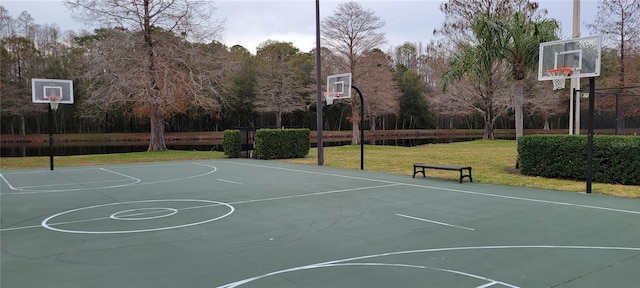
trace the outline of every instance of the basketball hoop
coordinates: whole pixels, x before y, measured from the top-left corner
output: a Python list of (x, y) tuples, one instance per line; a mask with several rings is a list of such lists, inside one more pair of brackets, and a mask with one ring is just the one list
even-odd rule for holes
[(339, 92), (325, 92), (324, 95), (326, 100), (326, 104), (328, 105), (332, 105), (334, 100), (337, 99), (339, 99), (343, 94)]
[(571, 76), (573, 68), (569, 67), (562, 67), (560, 68), (551, 69), (547, 70), (547, 75), (552, 78), (553, 84), (553, 90), (565, 89), (565, 81), (567, 77)]
[(47, 99), (49, 102), (51, 109), (55, 111), (56, 110), (58, 109), (58, 106), (62, 98), (62, 97), (54, 95), (50, 95), (52, 96), (48, 96)]

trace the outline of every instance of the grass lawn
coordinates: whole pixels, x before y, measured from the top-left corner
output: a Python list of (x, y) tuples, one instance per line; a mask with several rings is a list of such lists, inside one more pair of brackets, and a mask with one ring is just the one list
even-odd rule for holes
[[(213, 159), (222, 159), (227, 157), (221, 152), (197, 151), (189, 151), (167, 150), (168, 151), (150, 152), (137, 152), (123, 153), (101, 154), (62, 156), (54, 156), (54, 167), (60, 167), (99, 165), (133, 163), (156, 162), (190, 160)], [(36, 168), (44, 168), (49, 169), (49, 156), (40, 156), (38, 157), (4, 157), (0, 158), (0, 170)]]
[[(515, 167), (516, 155), (516, 142), (512, 140), (479, 140), (446, 144), (435, 144), (412, 147), (380, 146), (365, 145), (364, 170), (412, 175), (412, 164), (416, 162), (424, 162), (449, 165), (468, 165), (473, 167), (474, 182), (478, 182), (579, 192), (584, 192), (586, 184), (582, 181), (562, 180), (525, 176), (509, 173), (509, 169)], [(55, 156), (55, 167), (116, 164), (129, 163), (209, 159), (223, 159), (227, 157), (221, 152), (195, 151), (181, 151), (171, 150), (160, 152), (143, 152), (65, 156)], [(360, 169), (360, 145), (349, 145), (324, 148), (324, 166)], [(34, 168), (49, 168), (49, 157), (0, 157), (0, 170)], [(593, 183), (593, 193), (640, 198), (640, 186), (603, 184)], [(281, 160), (286, 162), (317, 165), (317, 149), (313, 148), (306, 158)], [(459, 174), (455, 172), (428, 169), (428, 177), (448, 178), (457, 182)]]
[[(509, 169), (515, 167), (516, 159), (516, 140), (478, 140), (446, 144), (432, 144), (413, 147), (379, 146), (366, 145), (364, 153), (364, 170), (370, 170), (408, 175), (411, 176), (413, 172), (412, 165), (417, 162), (425, 162), (435, 164), (472, 166), (474, 182), (478, 182), (549, 189), (567, 191), (582, 192), (586, 191), (586, 182), (582, 181), (563, 180), (526, 176), (510, 173)], [(329, 147), (324, 147), (324, 165), (327, 166), (360, 169), (360, 145), (350, 145), (349, 146)], [(593, 193), (640, 198), (640, 186), (593, 183), (592, 188)], [(428, 176), (451, 179), (456, 181), (460, 178), (458, 172), (428, 169)], [(285, 162), (311, 164), (317, 165), (317, 149), (312, 149), (305, 159), (289, 159)]]

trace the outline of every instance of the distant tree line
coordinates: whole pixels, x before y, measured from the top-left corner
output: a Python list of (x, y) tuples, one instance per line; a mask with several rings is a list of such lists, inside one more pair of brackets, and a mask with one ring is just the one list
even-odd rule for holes
[[(268, 40), (258, 46), (255, 55), (240, 45), (228, 47), (214, 40), (224, 24), (210, 19), (208, 1), (176, 0), (164, 7), (151, 6), (148, 1), (94, 0), (65, 2), (77, 18), (102, 27), (93, 31), (62, 31), (54, 24), (38, 25), (26, 11), (14, 18), (0, 5), (0, 54), (1, 134), (47, 133), (47, 105), (31, 103), (31, 78), (69, 79), (74, 81), (75, 105), (61, 105), (55, 116), (55, 133), (151, 132), (150, 150), (165, 150), (163, 132), (216, 131), (242, 126), (316, 128), (315, 51), (302, 52), (291, 43)], [(568, 91), (552, 92), (551, 84), (535, 80), (537, 44), (558, 38), (558, 27), (535, 2), (524, 0), (507, 1), (489, 0), (478, 1), (448, 0), (439, 7), (447, 18), (428, 44), (408, 43), (382, 50), (384, 21), (355, 2), (341, 3), (334, 14), (322, 20), (322, 80), (332, 74), (352, 72), (354, 85), (362, 90), (365, 103), (365, 128), (373, 131), (383, 129), (485, 129), (485, 138), (493, 138), (493, 129), (568, 128)], [(640, 26), (638, 0), (601, 1), (596, 22), (590, 26), (594, 33), (606, 33), (599, 87), (640, 86)], [(322, 107), (324, 130), (353, 130), (353, 144), (358, 142), (359, 99), (355, 97)], [(619, 91), (627, 121), (637, 121), (640, 116), (640, 99), (635, 90)], [(602, 117), (616, 117), (604, 112), (613, 110), (615, 97), (603, 97), (598, 103)], [(497, 52), (489, 58), (472, 59), (481, 50)], [(487, 27), (500, 27), (508, 37), (501, 39)], [(533, 37), (532, 31), (547, 31)]]

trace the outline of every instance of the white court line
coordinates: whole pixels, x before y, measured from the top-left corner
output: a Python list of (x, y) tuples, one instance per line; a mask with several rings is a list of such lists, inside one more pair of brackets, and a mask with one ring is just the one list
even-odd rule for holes
[(486, 284), (479, 286), (475, 287), (478, 288), (484, 288), (492, 286), (497, 284), (501, 284), (495, 281), (491, 281), (493, 282), (490, 282)]
[(242, 183), (229, 180), (222, 179), (218, 178), (217, 180), (223, 182), (234, 184), (238, 184), (241, 185)]
[(40, 225), (33, 225), (31, 226), (26, 226), (10, 228), (0, 229), (0, 232), (11, 231), (27, 229), (36, 228), (42, 228), (42, 226)]
[[(67, 186), (76, 185), (93, 184), (102, 183), (113, 182), (128, 181), (125, 179), (110, 180), (94, 181), (78, 183), (69, 183), (51, 184), (41, 185), (23, 186), (15, 187), (4, 177), (2, 173), (0, 173), (0, 178), (9, 186), (11, 190), (19, 191), (25, 189), (38, 188), (58, 186)], [(33, 172), (15, 173), (11, 173), (15, 175), (18, 174), (33, 174), (37, 173), (39, 174), (44, 173), (41, 171), (31, 171)], [(101, 168), (98, 170), (102, 170), (118, 174), (118, 173)], [(66, 171), (71, 171), (70, 169)], [(131, 177), (126, 177), (129, 178)]]
[(141, 179), (131, 176), (121, 173), (117, 172), (104, 168), (99, 168), (100, 170), (108, 172), (121, 176), (131, 179), (137, 182), (134, 183), (138, 183), (142, 181)]
[[(17, 188), (12, 185), (0, 174), (2, 178), (13, 191), (19, 191), (21, 192), (4, 193), (0, 193), (0, 196), (9, 195), (41, 194), (48, 193), (53, 193), (70, 192), (91, 190), (104, 189), (109, 189), (118, 188), (136, 185), (147, 185), (168, 182), (185, 180), (205, 176), (213, 173), (218, 170), (215, 166), (194, 162), (194, 163), (173, 164), (176, 165), (194, 165), (208, 167), (212, 169), (208, 172), (184, 177), (147, 182), (143, 182), (139, 179), (128, 175), (103, 168), (96, 168), (99, 170), (112, 173), (131, 179), (137, 179), (136, 182), (100, 187), (90, 187), (71, 189), (41, 190), (28, 190)], [(137, 167), (141, 168), (148, 167), (162, 167), (167, 165), (139, 165), (135, 166), (128, 166), (116, 167), (119, 168), (133, 168)], [(66, 171), (78, 170), (76, 169), (67, 169)], [(16, 175), (21, 173), (12, 173)], [(33, 172), (25, 172), (29, 174)], [(80, 185), (84, 183), (76, 183)]]
[(0, 179), (1, 177), (3, 181), (8, 185), (11, 190), (16, 190), (14, 186), (4, 177), (2, 173), (0, 173)]
[[(387, 185), (371, 186), (365, 187), (361, 187), (345, 189), (329, 191), (319, 192), (307, 194), (294, 195), (277, 197), (257, 199), (236, 201), (234, 202), (224, 202), (230, 205), (244, 204), (249, 203), (265, 202), (270, 201), (290, 199), (297, 198), (315, 196), (354, 191), (372, 189), (382, 188), (394, 186), (399, 186), (396, 184), (391, 184)], [(203, 208), (221, 206), (221, 204), (212, 204), (208, 205), (205, 205), (182, 208), (179, 210), (185, 210)]]
[[(49, 225), (51, 226), (62, 225), (78, 223), (95, 221), (102, 220), (107, 220), (111, 218), (109, 217), (102, 217), (100, 218), (96, 218), (80, 220), (70, 221), (64, 222), (50, 223)], [(43, 227), (40, 223), (40, 225), (27, 226), (10, 228), (2, 229), (0, 229), (0, 232), (10, 231), (26, 229), (35, 228), (43, 228)]]
[[(248, 200), (232, 202), (221, 204), (223, 202), (212, 204), (188, 207), (181, 208), (176, 210), (187, 210), (220, 206), (262, 202), (298, 198), (303, 197), (324, 195), (338, 193), (361, 190), (382, 188), (394, 186), (398, 186), (398, 184), (389, 184), (387, 185), (371, 186), (337, 190), (298, 195), (294, 195), (277, 197)], [(49, 226), (53, 226), (93, 221), (109, 219), (109, 217), (103, 217), (101, 218), (97, 218), (64, 222), (50, 223)], [(0, 232), (18, 230), (33, 228), (41, 228), (42, 225), (29, 226), (0, 229)]]
[(338, 193), (353, 191), (373, 189), (389, 187), (393, 186), (397, 186), (400, 184), (390, 184), (386, 185), (372, 186), (365, 187), (361, 187), (345, 189), (329, 191), (312, 193), (308, 194), (295, 195), (267, 198), (251, 200), (238, 201), (234, 202), (229, 202), (230, 205), (239, 204), (261, 202), (278, 200), (289, 199), (304, 197), (324, 195)]
[[(207, 200), (185, 199), (159, 199), (157, 200), (144, 200), (136, 201), (120, 202), (96, 205), (73, 209), (61, 212), (48, 217), (41, 222), (42, 227), (53, 231), (80, 234), (120, 234), (135, 233), (167, 230), (188, 227), (203, 224), (221, 219), (226, 217), (234, 212), (235, 208), (231, 205), (222, 202)], [(134, 203), (155, 203), (157, 202), (206, 202), (215, 204), (219, 204), (228, 208), (229, 208), (229, 212), (221, 216), (201, 221), (178, 225), (147, 229), (127, 230), (103, 231), (95, 231), (75, 230), (61, 229), (53, 227), (54, 225), (48, 223), (50, 220), (62, 215), (73, 213), (80, 211), (97, 208)], [(113, 219), (113, 213), (109, 218)], [(89, 220), (80, 220), (85, 222)], [(178, 211), (176, 208), (172, 210)], [(54, 226), (59, 226), (59, 223)]]
[[(232, 288), (236, 287), (265, 278), (286, 273), (312, 269), (326, 267), (331, 265), (360, 260), (381, 257), (404, 255), (419, 253), (431, 253), (457, 251), (482, 250), (523, 249), (567, 249), (590, 250), (623, 251), (640, 251), (640, 247), (613, 247), (591, 246), (565, 246), (543, 245), (517, 245), (513, 246), (482, 246), (460, 247), (438, 248), (400, 251), (384, 253), (342, 259), (302, 266), (295, 267), (272, 272), (219, 286), (216, 288)], [(449, 272), (449, 271), (472, 277), (477, 276), (486, 281), (496, 281), (485, 277), (463, 272), (439, 268), (431, 268), (431, 269)], [(514, 288), (518, 287), (500, 281), (499, 284)]]
[(440, 225), (446, 226), (463, 229), (473, 231), (475, 231), (476, 230), (471, 228), (460, 226), (454, 225), (436, 221), (410, 216), (402, 214), (394, 214), (397, 216), (421, 221), (426, 222), (432, 223)]
[(19, 189), (44, 188), (43, 187), (65, 186), (79, 185), (94, 184), (103, 183), (116, 182), (129, 181), (129, 179), (116, 179), (118, 180), (113, 180), (93, 181), (77, 183), (66, 183), (52, 184), (42, 185), (24, 186), (16, 187)]
[(586, 205), (563, 202), (544, 200), (529, 198), (494, 194), (455, 189), (406, 183), (376, 179), (336, 174), (309, 171), (277, 167), (254, 164), (235, 162), (228, 161), (224, 162), (239, 165), (252, 166), (262, 168), (276, 169), (286, 171), (303, 173), (336, 177), (377, 182), (394, 184), (429, 189), (439, 190), (460, 193), (482, 196), (524, 201), (566, 206), (600, 210), (640, 215), (640, 211), (636, 211), (603, 207), (598, 206)]

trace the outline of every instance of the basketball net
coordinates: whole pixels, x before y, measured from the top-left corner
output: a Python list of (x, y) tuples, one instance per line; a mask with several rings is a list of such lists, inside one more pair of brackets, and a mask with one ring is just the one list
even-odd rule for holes
[(553, 86), (553, 90), (555, 90), (564, 89), (567, 77), (571, 76), (572, 72), (572, 68), (567, 67), (563, 67), (561, 68), (551, 69), (547, 70), (547, 75), (551, 77), (552, 78)]
[(327, 106), (328, 105), (332, 105), (334, 100), (335, 99), (342, 95), (342, 93), (336, 92), (325, 92), (324, 94)]
[(57, 110), (60, 102), (61, 98), (60, 96), (52, 95), (50, 96), (47, 97), (47, 98), (49, 102), (50, 106), (52, 110)]

